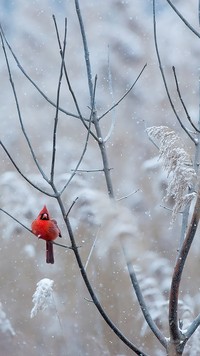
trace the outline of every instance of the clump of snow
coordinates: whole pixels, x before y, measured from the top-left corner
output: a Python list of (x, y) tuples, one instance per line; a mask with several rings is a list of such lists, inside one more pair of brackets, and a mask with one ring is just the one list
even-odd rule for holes
[(3, 333), (9, 333), (13, 336), (15, 336), (15, 332), (10, 322), (7, 318), (6, 314), (3, 310), (3, 307), (1, 301), (0, 304), (0, 331)]
[(32, 299), (34, 306), (31, 311), (30, 317), (32, 318), (37, 315), (37, 314), (39, 311), (43, 311), (49, 307), (52, 303), (53, 299), (53, 287), (54, 281), (47, 278), (44, 278), (37, 283), (37, 287)]

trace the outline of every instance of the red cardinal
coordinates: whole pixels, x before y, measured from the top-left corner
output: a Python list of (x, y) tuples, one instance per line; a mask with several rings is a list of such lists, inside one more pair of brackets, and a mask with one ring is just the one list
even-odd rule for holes
[(61, 238), (61, 232), (57, 224), (56, 220), (52, 219), (50, 219), (50, 215), (45, 205), (42, 210), (40, 212), (38, 216), (32, 223), (31, 228), (33, 233), (39, 238), (46, 240), (46, 262), (49, 263), (53, 264), (54, 263), (53, 244), (49, 241), (51, 241), (55, 240), (59, 235)]

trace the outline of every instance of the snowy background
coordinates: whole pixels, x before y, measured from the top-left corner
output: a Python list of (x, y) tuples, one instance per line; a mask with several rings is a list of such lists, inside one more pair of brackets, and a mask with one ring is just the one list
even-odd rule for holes
[[(130, 283), (121, 246), (122, 241), (127, 245), (153, 316), (166, 333), (167, 309), (166, 303), (170, 282), (170, 277), (178, 246), (181, 222), (179, 218), (170, 230), (171, 212), (161, 206), (166, 187), (166, 177), (157, 158), (158, 152), (148, 139), (144, 128), (155, 125), (165, 125), (175, 130), (181, 136), (188, 151), (193, 154), (193, 144), (180, 128), (169, 104), (158, 67), (153, 37), (152, 0), (106, 1), (84, 0), (80, 4), (87, 34), (93, 77), (97, 74), (96, 103), (99, 117), (129, 89), (146, 62), (147, 66), (138, 82), (122, 103), (101, 120), (102, 130), (105, 136), (115, 118), (115, 127), (107, 144), (109, 158), (115, 194), (117, 199), (139, 190), (135, 193), (113, 205), (107, 197), (103, 172), (77, 174), (64, 194), (66, 210), (75, 198), (80, 197), (71, 214), (71, 220), (77, 243), (81, 248), (81, 255), (85, 263), (95, 238), (98, 234), (96, 245), (87, 270), (95, 291), (108, 314), (127, 337), (152, 355), (162, 355), (162, 350), (156, 339), (147, 330)], [(55, 246), (55, 265), (45, 265), (45, 244), (23, 229), (7, 216), (0, 211), (1, 240), (0, 255), (0, 300), (4, 311), (12, 326), (5, 329), (4, 317), (0, 321), (1, 353), (35, 356), (39, 355), (132, 355), (131, 351), (111, 332), (91, 302), (82, 280), (72, 252)], [(29, 1), (20, 0), (10, 1), (0, 1), (1, 23), (7, 38), (22, 67), (49, 99), (55, 102), (60, 66), (60, 58), (52, 16), (55, 13), (60, 33), (64, 32), (64, 16), (68, 21), (66, 63), (70, 80), (83, 116), (89, 118), (90, 104), (82, 43), (74, 2), (53, 0)], [(195, 124), (199, 116), (199, 39), (187, 29), (165, 1), (158, 1), (157, 10), (158, 42), (165, 72), (174, 102), (182, 120), (188, 126), (177, 95), (172, 69), (175, 65), (183, 99)], [(21, 72), (8, 49), (7, 51), (24, 124), (38, 159), (47, 176), (50, 168), (52, 144), (52, 131), (56, 109), (45, 100)], [(29, 186), (15, 170), (1, 148), (0, 153), (0, 206), (29, 227), (45, 203), (62, 230), (63, 242), (69, 245), (68, 235), (56, 201), (43, 195)], [(0, 55), (0, 74), (1, 82), (0, 105), (0, 127), (1, 139), (23, 173), (46, 190), (51, 191), (38, 172), (22, 134), (2, 49)], [(84, 147), (86, 133), (80, 120), (59, 113), (56, 182), (60, 188), (75, 167)], [(200, 308), (198, 301), (199, 263), (199, 242), (195, 240), (195, 249), (188, 260), (187, 267), (182, 286), (182, 297), (188, 307), (183, 310), (189, 320)], [(44, 278), (54, 279), (54, 302), (50, 308), (31, 319), (32, 297), (38, 281)], [(198, 0), (172, 2), (198, 31)], [(99, 151), (94, 141), (90, 139), (88, 150), (80, 168), (86, 170), (102, 169), (102, 164)], [(63, 82), (61, 94), (61, 105), (65, 110), (76, 113), (75, 107), (65, 82)]]

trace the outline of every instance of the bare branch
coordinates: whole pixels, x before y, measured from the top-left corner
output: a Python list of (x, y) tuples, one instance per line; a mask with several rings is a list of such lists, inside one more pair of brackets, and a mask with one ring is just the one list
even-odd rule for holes
[[(47, 102), (51, 105), (56, 108), (56, 103), (55, 103), (48, 98), (47, 96), (32, 79), (26, 72), (21, 64), (12, 48), (9, 43), (6, 37), (2, 27), (0, 23), (0, 30), (7, 46), (13, 57), (18, 67), (22, 73), (28, 80), (36, 89)], [(68, 116), (70, 116), (77, 119), (80, 119), (79, 115), (69, 112), (64, 109), (60, 107), (59, 106), (59, 110)], [(84, 118), (85, 121), (90, 121), (86, 118)]]
[(0, 208), (0, 212), (1, 211), (12, 219), (20, 225), (29, 232), (32, 233), (31, 229), (30, 229), (25, 225), (22, 223), (17, 219), (5, 210), (2, 208)]
[(200, 131), (193, 123), (187, 109), (185, 104), (183, 100), (181, 95), (179, 86), (177, 77), (175, 67), (173, 66), (172, 68), (175, 80), (177, 91), (178, 95), (184, 110), (188, 120), (192, 126), (195, 130), (196, 131), (200, 133)]
[(149, 309), (146, 304), (141, 291), (140, 286), (137, 279), (133, 266), (128, 260), (127, 256), (126, 251), (123, 246), (123, 249), (126, 260), (126, 262), (130, 278), (136, 295), (142, 312), (147, 323), (154, 334), (160, 342), (166, 349), (167, 347), (167, 343), (166, 339), (159, 329), (149, 313)]
[(105, 116), (117, 106), (118, 106), (121, 101), (123, 101), (123, 100), (131, 91), (139, 79), (145, 69), (147, 65), (148, 64), (145, 64), (139, 74), (134, 82), (131, 86), (118, 101), (110, 108), (103, 114), (97, 119), (100, 120)]
[(78, 197), (76, 197), (76, 198), (72, 203), (67, 212), (66, 216), (68, 217), (73, 207), (77, 201), (78, 199)]
[(181, 14), (173, 4), (170, 0), (166, 0), (168, 3), (179, 17), (188, 28), (199, 38), (200, 38), (200, 33), (195, 30), (191, 25)]
[(75, 0), (75, 5), (78, 18), (81, 32), (83, 44), (84, 50), (86, 67), (87, 71), (88, 84), (90, 96), (90, 104), (92, 107), (92, 103), (93, 87), (92, 74), (90, 60), (89, 53), (85, 31), (84, 25), (80, 9), (79, 2), (78, 0)]
[(120, 198), (116, 199), (116, 201), (120, 201), (125, 199), (133, 195), (139, 191), (141, 190), (139, 189), (136, 190)]
[[(114, 95), (112, 79), (112, 75), (110, 66), (110, 62), (109, 45), (108, 48), (108, 81), (109, 93), (111, 96), (112, 101), (112, 105), (113, 105), (115, 101), (114, 100)], [(112, 112), (111, 120), (111, 124), (109, 130), (107, 134), (104, 138), (104, 142), (106, 143), (110, 138), (114, 130), (116, 122), (116, 118), (115, 111), (114, 109)]]
[(54, 241), (50, 241), (52, 244), (62, 247), (66, 249), (68, 249), (72, 250), (72, 247), (58, 243)]
[[(70, 171), (76, 171), (76, 174), (78, 172), (89, 173), (100, 172), (104, 172), (104, 169), (93, 169), (89, 170), (83, 169), (76, 169), (78, 170), (73, 169)], [(109, 168), (111, 170), (114, 168)]]
[(97, 79), (97, 75), (95, 78), (94, 92), (93, 95), (92, 108), (90, 116), (90, 119), (88, 129), (84, 146), (82, 153), (78, 162), (73, 172), (68, 180), (62, 189), (60, 193), (61, 194), (62, 194), (73, 178), (75, 174), (76, 174), (79, 167), (82, 162), (82, 161), (87, 150), (88, 143), (91, 130), (90, 131), (92, 120), (92, 115), (95, 101), (96, 87)]
[(192, 135), (191, 135), (187, 129), (183, 124), (175, 108), (171, 98), (165, 76), (161, 61), (160, 55), (159, 52), (157, 38), (156, 19), (155, 4), (155, 0), (153, 0), (153, 16), (154, 34), (154, 40), (157, 57), (161, 74), (166, 92), (172, 109), (179, 123), (182, 128), (194, 143), (196, 146), (196, 142)]
[(55, 161), (56, 155), (56, 140), (57, 132), (58, 118), (59, 110), (60, 92), (63, 74), (64, 62), (66, 45), (67, 27), (67, 21), (65, 18), (65, 28), (64, 33), (63, 48), (61, 58), (61, 65), (59, 78), (57, 90), (57, 95), (56, 112), (54, 121), (53, 140), (52, 156), (51, 171), (51, 175), (50, 173), (51, 178), (51, 182), (53, 182), (54, 178)]
[[(65, 62), (64, 64), (64, 71), (65, 75), (69, 90), (71, 94), (76, 108), (80, 119), (84, 126), (87, 130), (88, 132), (88, 127), (86, 123), (84, 122), (86, 121), (83, 117), (80, 110), (78, 103), (78, 102), (75, 95), (70, 82), (66, 67)], [(53, 14), (53, 19), (55, 26), (57, 38), (58, 43), (61, 57), (62, 57), (62, 48), (59, 33), (55, 16)], [(92, 131), (90, 129), (90, 133), (93, 138), (97, 141), (98, 141), (98, 139)], [(86, 120), (89, 121), (91, 120)]]
[(184, 335), (187, 340), (190, 338), (199, 326), (200, 324), (200, 313), (193, 321), (189, 327), (187, 329), (185, 333), (184, 331)]
[(22, 177), (32, 186), (39, 191), (48, 196), (56, 198), (55, 197), (55, 195), (47, 192), (42, 189), (36, 185), (24, 175), (18, 166), (15, 162), (10, 154), (3, 143), (2, 142), (1, 140), (0, 143), (0, 144), (8, 157), (14, 166), (15, 168)]
[[(110, 171), (105, 143), (104, 143), (101, 130), (97, 116), (95, 104), (94, 102), (93, 118), (93, 122), (95, 127), (96, 133), (98, 139), (98, 143), (103, 163), (105, 180), (106, 180), (106, 184), (108, 192), (108, 194), (112, 199), (114, 196), (114, 192), (111, 178)], [(92, 74), (90, 60), (88, 46), (86, 37), (85, 30), (79, 5), (79, 1), (75, 0), (75, 2), (76, 10), (79, 22), (82, 39), (84, 50), (86, 67), (87, 73), (89, 90), (90, 94), (90, 99), (91, 105), (92, 107), (93, 93), (93, 87)]]
[(9, 78), (11, 85), (14, 97), (17, 110), (18, 116), (22, 131), (27, 143), (31, 153), (34, 161), (39, 171), (45, 180), (48, 182), (48, 179), (41, 167), (37, 159), (31, 144), (28, 136), (25, 129), (22, 118), (19, 104), (16, 90), (15, 89), (15, 85), (13, 80), (7, 55), (6, 49), (5, 49), (3, 37), (1, 32), (0, 30), (0, 34), (2, 45), (3, 50), (6, 62)]
[(172, 280), (170, 292), (169, 305), (169, 321), (170, 333), (174, 343), (179, 344), (185, 339), (185, 335), (181, 332), (179, 328), (178, 315), (178, 306), (179, 290), (182, 274), (188, 254), (194, 238), (199, 223), (200, 215), (200, 190), (199, 190), (192, 218), (188, 228), (188, 230), (175, 265)]

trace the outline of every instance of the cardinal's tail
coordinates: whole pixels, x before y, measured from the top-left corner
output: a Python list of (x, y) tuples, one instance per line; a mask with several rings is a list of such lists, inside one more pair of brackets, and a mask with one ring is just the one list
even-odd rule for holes
[(50, 241), (46, 241), (46, 263), (49, 263), (54, 264), (54, 258), (53, 249), (53, 245)]

